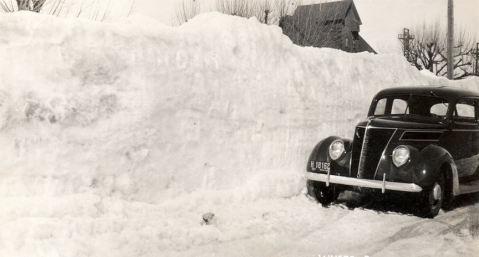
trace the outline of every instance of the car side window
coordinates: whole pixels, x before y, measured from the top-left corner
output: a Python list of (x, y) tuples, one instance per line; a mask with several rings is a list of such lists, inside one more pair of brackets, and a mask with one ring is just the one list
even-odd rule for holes
[(473, 99), (463, 99), (459, 101), (458, 102), (455, 108), (453, 118), (454, 121), (460, 123), (477, 123), (476, 112), (477, 100)]
[(399, 99), (394, 99), (391, 111), (391, 114), (403, 114), (408, 113), (407, 107), (407, 103), (405, 100)]
[(405, 114), (409, 114), (408, 105), (406, 100), (398, 98), (382, 98), (377, 101), (374, 113), (374, 115), (390, 115)]
[(444, 117), (446, 116), (448, 108), (448, 106), (443, 103), (440, 103), (433, 105), (430, 110), (430, 113), (437, 116)]
[(377, 102), (376, 107), (374, 114), (375, 115), (383, 115), (385, 114), (385, 110), (387, 102), (387, 98), (383, 98), (381, 99)]

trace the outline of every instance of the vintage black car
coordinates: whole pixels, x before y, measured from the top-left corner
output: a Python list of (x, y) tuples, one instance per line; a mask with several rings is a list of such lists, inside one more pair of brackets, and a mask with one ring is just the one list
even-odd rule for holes
[(395, 193), (412, 194), (419, 215), (433, 217), (437, 215), (440, 209), (450, 207), (455, 196), (479, 191), (479, 92), (447, 87), (423, 86), (393, 88), (382, 90), (372, 100), (367, 119), (357, 124), (352, 140), (333, 136), (326, 138), (318, 143), (309, 157), (306, 174), (308, 194), (323, 204), (328, 204), (335, 200), (342, 190), (358, 190), (364, 192)]

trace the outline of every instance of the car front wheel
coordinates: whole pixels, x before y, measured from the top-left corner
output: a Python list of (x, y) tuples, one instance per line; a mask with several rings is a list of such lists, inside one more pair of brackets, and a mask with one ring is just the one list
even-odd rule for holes
[(313, 197), (320, 203), (323, 205), (327, 205), (334, 201), (338, 198), (340, 191), (341, 190), (337, 189), (334, 185), (325, 186), (327, 185), (323, 182), (320, 182), (308, 180), (307, 185), (308, 190), (308, 194)]
[(436, 180), (434, 184), (428, 187), (425, 187), (421, 197), (420, 204), (420, 211), (419, 215), (422, 217), (426, 217), (433, 218), (438, 215), (439, 212), (442, 207), (444, 201), (445, 181), (444, 173), (441, 172)]

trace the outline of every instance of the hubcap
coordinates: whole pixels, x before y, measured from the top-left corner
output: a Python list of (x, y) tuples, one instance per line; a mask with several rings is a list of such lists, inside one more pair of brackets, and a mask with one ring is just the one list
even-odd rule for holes
[(442, 190), (440, 185), (436, 183), (434, 186), (433, 191), (433, 196), (435, 200), (437, 200), (441, 199), (442, 191)]

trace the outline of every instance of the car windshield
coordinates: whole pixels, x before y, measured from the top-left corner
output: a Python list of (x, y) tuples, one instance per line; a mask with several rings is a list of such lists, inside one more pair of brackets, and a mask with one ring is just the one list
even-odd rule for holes
[(387, 96), (376, 99), (376, 104), (373, 113), (373, 117), (381, 117), (411, 121), (424, 122), (440, 122), (446, 118), (449, 104), (445, 98), (438, 97), (432, 92), (427, 95), (414, 95), (416, 94), (398, 95)]

